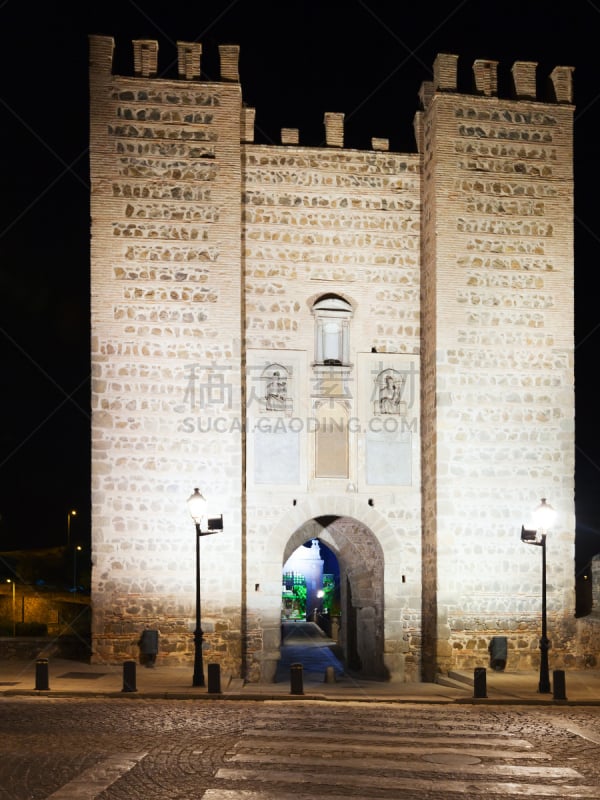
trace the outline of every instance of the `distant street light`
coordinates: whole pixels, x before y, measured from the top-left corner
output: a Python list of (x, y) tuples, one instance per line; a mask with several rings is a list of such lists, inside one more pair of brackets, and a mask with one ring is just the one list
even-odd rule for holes
[(6, 582), (12, 584), (12, 634), (14, 638), (16, 635), (16, 598), (15, 593), (16, 587), (15, 582), (11, 579), (6, 579)]
[(77, 515), (77, 510), (71, 509), (67, 515), (67, 548), (71, 547), (70, 546), (70, 538), (71, 522), (71, 518)]
[[(187, 500), (188, 510), (195, 524), (196, 532), (196, 623), (194, 637), (194, 667), (192, 685), (201, 687), (205, 685), (202, 648), (203, 644), (203, 633), (201, 625), (200, 576), (200, 537), (223, 530), (223, 520), (222, 516), (214, 518), (206, 518), (206, 501), (199, 489), (195, 488), (193, 493)], [(202, 530), (204, 524), (206, 529)]]
[(547, 637), (546, 588), (546, 535), (555, 518), (555, 511), (552, 506), (547, 503), (545, 498), (542, 498), (541, 503), (533, 513), (533, 522), (535, 529), (526, 529), (522, 525), (521, 532), (521, 540), (526, 543), (542, 547), (542, 628), (540, 642), (540, 670), (538, 692), (543, 693), (551, 692), (549, 673), (548, 654), (550, 643)]

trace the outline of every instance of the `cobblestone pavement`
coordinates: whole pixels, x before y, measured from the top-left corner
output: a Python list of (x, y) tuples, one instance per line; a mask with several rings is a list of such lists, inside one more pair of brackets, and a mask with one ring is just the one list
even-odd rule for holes
[(600, 798), (600, 707), (465, 706), (305, 701), (217, 701), (208, 703), (188, 700), (23, 697), (0, 699), (0, 800), (199, 800), (285, 800), (403, 798), (422, 800), (500, 798)]

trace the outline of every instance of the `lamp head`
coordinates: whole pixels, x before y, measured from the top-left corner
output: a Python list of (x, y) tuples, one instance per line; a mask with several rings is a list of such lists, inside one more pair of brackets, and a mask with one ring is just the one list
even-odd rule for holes
[(547, 502), (545, 498), (542, 498), (540, 504), (533, 513), (533, 519), (536, 527), (540, 534), (546, 534), (555, 521), (556, 513), (553, 507)]
[(205, 519), (206, 511), (206, 500), (198, 488), (195, 488), (194, 491), (187, 501), (188, 510), (195, 524), (201, 526)]

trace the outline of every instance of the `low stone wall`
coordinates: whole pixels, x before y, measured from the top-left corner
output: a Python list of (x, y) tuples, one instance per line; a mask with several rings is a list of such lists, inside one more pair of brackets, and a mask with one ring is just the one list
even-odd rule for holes
[(63, 637), (0, 637), (0, 660), (6, 661), (15, 660), (31, 661), (40, 658), (58, 658), (86, 662), (90, 662), (91, 645), (86, 639), (75, 636), (65, 636)]
[(17, 585), (14, 603), (10, 589), (5, 583), (0, 589), (0, 620), (5, 628), (11, 628), (12, 623), (39, 624), (45, 625), (49, 636), (57, 636), (73, 634), (87, 636), (90, 626), (90, 600), (89, 595), (37, 590), (37, 587)]
[[(32, 660), (52, 657), (80, 661), (89, 663), (91, 659), (91, 609), (90, 598), (88, 594), (53, 591), (26, 584), (16, 584), (14, 599), (11, 584), (0, 584), (0, 621), (4, 635), (0, 635), (0, 660)], [(48, 635), (18, 635), (21, 625), (44, 624)], [(14, 629), (17, 635), (10, 636)]]
[(45, 637), (46, 638), (29, 637), (2, 637), (0, 640), (0, 659), (5, 660), (34, 660), (38, 658), (47, 658), (51, 656), (57, 656), (57, 647), (55, 638)]

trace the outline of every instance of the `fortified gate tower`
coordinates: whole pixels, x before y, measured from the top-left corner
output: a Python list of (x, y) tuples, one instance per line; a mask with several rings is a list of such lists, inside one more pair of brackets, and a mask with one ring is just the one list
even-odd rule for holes
[(540, 552), (521, 543), (519, 531), (543, 496), (557, 511), (556, 527), (548, 538), (548, 625), (555, 668), (583, 658), (574, 621), (573, 113), (571, 67), (556, 67), (548, 78), (549, 94), (540, 97), (536, 63), (511, 64), (512, 96), (498, 96), (498, 63), (480, 59), (473, 64), (473, 87), (457, 86), (458, 56), (441, 53), (418, 93), (414, 153), (391, 153), (387, 139), (373, 138), (370, 151), (344, 148), (344, 114), (324, 112), (324, 146), (303, 146), (299, 129), (282, 128), (280, 145), (254, 143), (254, 109), (244, 106), (236, 45), (220, 47), (221, 80), (202, 80), (202, 44), (178, 42), (178, 78), (158, 78), (158, 43), (134, 40), (134, 76), (114, 75), (112, 37), (90, 37), (92, 297), (93, 659), (114, 662), (136, 657), (136, 642), (144, 626), (160, 629), (162, 662), (192, 664), (197, 537), (185, 501), (197, 486), (209, 502), (209, 516), (223, 515), (223, 532), (202, 538), (200, 579), (206, 662), (217, 662), (225, 672), (252, 681), (273, 681), (279, 656), (283, 567), (298, 546), (318, 540), (338, 558), (341, 589), (341, 643), (346, 661), (365, 676), (402, 680), (434, 679), (436, 672), (486, 665), (491, 636), (507, 636), (511, 667), (533, 669), (539, 658)]

